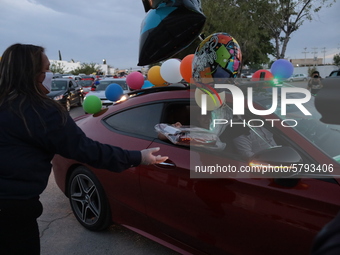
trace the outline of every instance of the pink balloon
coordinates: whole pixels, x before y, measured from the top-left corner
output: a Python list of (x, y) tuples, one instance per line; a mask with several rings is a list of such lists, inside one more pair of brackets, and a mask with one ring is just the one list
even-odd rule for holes
[(139, 72), (133, 72), (129, 74), (128, 74), (126, 78), (126, 82), (128, 86), (132, 89), (141, 89), (144, 83), (144, 76)]

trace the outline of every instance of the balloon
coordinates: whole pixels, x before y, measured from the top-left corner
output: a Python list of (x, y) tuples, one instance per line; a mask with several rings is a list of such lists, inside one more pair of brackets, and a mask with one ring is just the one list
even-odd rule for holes
[(100, 111), (102, 107), (102, 103), (99, 97), (98, 97), (94, 95), (90, 95), (86, 97), (83, 103), (83, 108), (86, 113), (94, 114)]
[(94, 83), (95, 85), (99, 85), (100, 83), (99, 79), (98, 81), (97, 79)]
[(143, 85), (142, 88), (143, 89), (150, 88), (154, 86), (150, 81), (146, 80), (145, 80)]
[(175, 83), (179, 82), (183, 79), (180, 72), (180, 66), (181, 62), (177, 59), (169, 59), (163, 63), (160, 69), (160, 73), (163, 79), (168, 82), (171, 83)]
[(143, 85), (145, 80), (143, 74), (139, 72), (133, 72), (129, 74), (128, 74), (126, 78), (126, 82), (128, 86), (132, 89), (140, 89)]
[(180, 65), (180, 72), (183, 78), (186, 82), (190, 83), (190, 79), (192, 78), (192, 63), (194, 58), (194, 54), (190, 54), (183, 58)]
[[(141, 25), (139, 52), (139, 60), (138, 65), (141, 66), (152, 64), (169, 58), (177, 53), (192, 43), (197, 38), (201, 31), (205, 22), (206, 18), (203, 13), (201, 7), (200, 0), (174, 0), (170, 1), (165, 1), (144, 5), (148, 11)], [(156, 9), (149, 9), (155, 5)]]
[(156, 86), (162, 86), (167, 85), (166, 82), (162, 77), (160, 73), (161, 66), (154, 66), (150, 68), (148, 72), (148, 80), (153, 84)]
[[(196, 88), (195, 93), (195, 100), (198, 106), (202, 108), (202, 104), (201, 99), (202, 101), (202, 94), (206, 94), (207, 96), (207, 111), (211, 111), (216, 109), (220, 107), (221, 105), (221, 104), (216, 94), (211, 94), (211, 96), (204, 91), (198, 88)], [(218, 94), (221, 99), (222, 103), (225, 101), (225, 92), (223, 91), (219, 93)]]
[(256, 71), (253, 75), (251, 79), (253, 81), (268, 80), (266, 81), (271, 80), (275, 77), (273, 75), (270, 71), (262, 69), (261, 69), (257, 71)]
[(124, 93), (123, 89), (122, 88), (119, 84), (115, 83), (109, 84), (105, 91), (105, 95), (107, 99), (114, 102), (119, 100), (122, 96)]
[(241, 70), (242, 53), (239, 45), (237, 41), (230, 35), (228, 33), (220, 32), (211, 35), (204, 39), (198, 47), (197, 47), (193, 61), (193, 78), (197, 81), (201, 81), (201, 79), (206, 79), (206, 81), (213, 82), (213, 79), (218, 78), (233, 78), (237, 77)]
[(278, 59), (272, 64), (271, 68), (271, 72), (274, 76), (275, 78), (280, 79), (288, 79), (293, 74), (294, 68), (293, 64), (289, 61), (284, 59)]

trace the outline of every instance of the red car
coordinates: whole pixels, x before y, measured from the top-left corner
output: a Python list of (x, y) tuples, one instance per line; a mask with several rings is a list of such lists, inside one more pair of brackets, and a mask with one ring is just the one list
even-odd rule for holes
[[(99, 114), (79, 116), (75, 121), (87, 135), (95, 140), (132, 150), (140, 150), (150, 147), (160, 147), (160, 153), (169, 157), (167, 161), (160, 164), (130, 168), (121, 173), (115, 173), (93, 167), (56, 155), (52, 162), (54, 174), (57, 184), (69, 199), (74, 213), (80, 224), (91, 230), (101, 230), (115, 222), (173, 249), (183, 254), (305, 254), (309, 254), (313, 240), (318, 231), (337, 214), (340, 208), (340, 186), (336, 173), (339, 173), (340, 135), (340, 126), (322, 124), (319, 120), (320, 115), (315, 111), (313, 99), (305, 105), (313, 114), (307, 118), (295, 114), (297, 109), (287, 108), (288, 113), (295, 117), (299, 124), (295, 127), (286, 128), (280, 121), (269, 122), (264, 119), (285, 119), (278, 110), (268, 116), (256, 116), (256, 119), (262, 119), (266, 126), (273, 134), (278, 144), (283, 145), (258, 153), (251, 159), (245, 159), (232, 149), (214, 150), (179, 145), (159, 139), (154, 126), (159, 123), (174, 123), (178, 121), (190, 125), (188, 114), (185, 110), (195, 100), (194, 90), (189, 88), (161, 87), (131, 92), (127, 100), (110, 106)], [(274, 165), (281, 165), (289, 162), (291, 169), (297, 170), (286, 178), (281, 176), (249, 175), (238, 175), (233, 172), (215, 176), (210, 173), (192, 177), (194, 166), (214, 165), (235, 167), (239, 169), (247, 167), (253, 158)], [(268, 103), (271, 89), (266, 88), (253, 97), (254, 101), (258, 100), (255, 108), (264, 110)], [(232, 95), (226, 92), (226, 100), (232, 108)], [(231, 133), (226, 127), (226, 136)], [(231, 140), (226, 139), (227, 148)]]

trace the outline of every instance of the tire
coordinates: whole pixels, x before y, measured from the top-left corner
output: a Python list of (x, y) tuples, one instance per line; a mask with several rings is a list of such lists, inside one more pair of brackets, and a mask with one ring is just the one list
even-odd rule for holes
[(112, 223), (110, 210), (105, 193), (100, 183), (94, 174), (88, 169), (86, 167), (80, 166), (71, 174), (68, 184), (68, 195), (71, 207), (76, 218), (82, 226), (89, 230), (94, 231), (98, 231), (103, 230), (109, 227)]
[(68, 112), (71, 110), (71, 105), (69, 100), (66, 100), (66, 102), (65, 107)]
[(78, 106), (82, 106), (83, 104), (83, 100), (84, 100), (83, 96), (79, 95), (79, 99)]

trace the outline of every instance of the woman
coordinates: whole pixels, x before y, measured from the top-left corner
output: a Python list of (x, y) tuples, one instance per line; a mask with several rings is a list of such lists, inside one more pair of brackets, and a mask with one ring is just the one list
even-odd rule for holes
[(308, 82), (308, 84), (307, 89), (310, 90), (310, 91), (312, 95), (316, 95), (318, 92), (323, 86), (321, 82), (321, 78), (319, 73), (318, 71), (314, 71), (311, 76), (311, 78)]
[(152, 155), (160, 148), (155, 148), (139, 151), (130, 151), (109, 145), (99, 143), (88, 138), (75, 123), (64, 108), (57, 102), (48, 98), (46, 94), (51, 91), (51, 80), (53, 75), (49, 68), (50, 63), (42, 47), (32, 45), (14, 44), (3, 53), (0, 64), (0, 158), (1, 162), (0, 171), (0, 254), (40, 254), (40, 246), (38, 225), (36, 219), (42, 214), (42, 206), (39, 200), (39, 196), (46, 187), (51, 170), (51, 161), (55, 153), (83, 162), (97, 168), (101, 168), (116, 172), (120, 172), (133, 166), (165, 162), (166, 157)]

